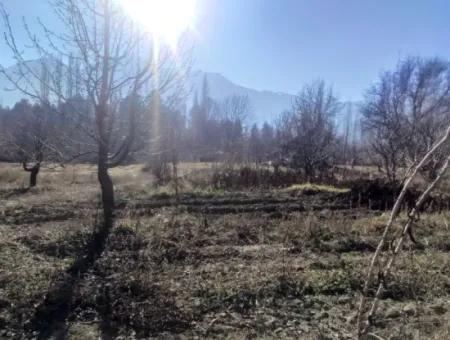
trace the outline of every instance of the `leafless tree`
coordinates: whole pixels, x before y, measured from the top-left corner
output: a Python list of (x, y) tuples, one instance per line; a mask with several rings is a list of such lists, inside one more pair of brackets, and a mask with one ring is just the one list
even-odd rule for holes
[[(26, 100), (19, 101), (9, 112), (9, 118), (5, 124), (6, 134), (8, 142), (8, 155), (10, 160), (21, 162), (24, 170), (30, 174), (29, 187), (34, 187), (37, 185), (38, 175), (44, 162), (48, 168), (62, 163), (62, 155), (60, 149), (60, 141), (61, 131), (57, 126), (57, 120), (55, 115), (55, 111), (49, 100), (49, 92), (47, 86), (50, 76), (50, 68), (47, 62), (42, 60), (34, 67), (39, 74), (42, 80), (38, 88), (37, 99), (34, 104)], [(60, 79), (63, 76), (58, 74), (56, 79)]]
[(290, 152), (292, 166), (296, 168), (301, 169), (308, 180), (313, 180), (317, 174), (322, 175), (330, 168), (333, 157), (333, 146), (335, 139), (335, 127), (333, 121), (335, 115), (339, 110), (340, 104), (333, 92), (332, 88), (327, 88), (323, 81), (318, 81), (306, 86), (296, 96), (291, 113), (284, 114), (283, 120), (283, 137), (286, 141), (286, 149)]
[(232, 121), (240, 121), (243, 125), (249, 117), (251, 109), (251, 105), (248, 96), (244, 95), (240, 96), (241, 95), (232, 95), (225, 98), (220, 106), (221, 118)]
[(228, 161), (234, 161), (241, 162), (243, 157), (244, 126), (249, 116), (251, 109), (250, 101), (249, 101), (248, 96), (243, 96), (233, 95), (224, 99), (222, 103), (220, 104), (219, 109), (220, 118), (218, 123), (222, 138), (221, 147), (226, 155)]
[[(411, 57), (399, 62), (394, 72), (385, 72), (380, 78), (379, 82), (368, 91), (363, 108), (364, 122), (364, 128), (371, 140), (372, 149), (380, 162), (381, 167), (392, 182), (397, 181), (400, 168), (407, 169), (417, 163), (422, 155), (436, 142), (436, 136), (445, 129), (450, 119), (450, 70), (448, 62), (436, 58), (430, 59), (423, 59), (416, 57)], [(445, 154), (440, 153), (434, 155), (423, 168), (430, 178), (434, 178), (437, 170), (445, 159)]]
[(250, 133), (248, 139), (248, 143), (249, 161), (253, 161), (257, 164), (262, 162), (263, 161), (262, 146), (261, 134), (257, 124), (253, 124), (250, 130)]
[(24, 100), (15, 105), (10, 111), (9, 116), (9, 120), (5, 125), (5, 132), (6, 150), (8, 155), (8, 159), (21, 162), (24, 170), (30, 174), (29, 188), (37, 186), (38, 175), (44, 162), (48, 162), (48, 166), (53, 166), (61, 162), (61, 154), (58, 148), (58, 133), (55, 128), (50, 109), (48, 107), (37, 104), (32, 105), (28, 102)]
[[(176, 196), (178, 197), (179, 186), (178, 175), (178, 164), (181, 151), (186, 150), (185, 142), (187, 137), (185, 116), (179, 110), (164, 104), (159, 93), (154, 91), (150, 102), (152, 121), (153, 126), (151, 133), (151, 139), (150, 148), (148, 154), (148, 166), (155, 177), (159, 185), (165, 184), (171, 179), (175, 187)], [(171, 163), (172, 171), (168, 168)]]
[[(124, 15), (119, 3), (112, 0), (55, 0), (50, 2), (65, 28), (61, 33), (53, 32), (42, 23), (44, 35), (46, 39), (45, 43), (38, 39), (36, 35), (29, 32), (30, 46), (43, 58), (54, 60), (56, 55), (68, 58), (74, 58), (77, 69), (76, 92), (88, 102), (89, 113), (79, 112), (75, 106), (71, 107), (72, 119), (76, 121), (78, 127), (92, 140), (96, 150), (97, 173), (102, 196), (104, 222), (103, 233), (108, 234), (113, 225), (115, 203), (113, 182), (109, 173), (110, 168), (120, 165), (134, 150), (137, 123), (136, 108), (141, 98), (147, 95), (144, 90), (148, 84), (162, 93), (171, 91), (183, 75), (175, 65), (175, 59), (170, 49), (163, 46), (155, 46), (150, 37), (141, 33), (133, 22)], [(5, 74), (12, 83), (24, 93), (33, 98), (37, 98), (33, 87), (36, 80), (44, 84), (49, 93), (50, 100), (60, 100), (70, 105), (69, 100), (55, 84), (53, 79), (44, 79), (32, 69), (26, 61), (22, 50), (17, 44), (7, 13), (4, 9), (2, 12), (6, 27), (6, 41), (21, 69), (20, 80)], [(125, 99), (128, 106), (127, 132), (123, 134), (123, 129), (118, 129), (117, 123), (121, 117), (120, 105)]]

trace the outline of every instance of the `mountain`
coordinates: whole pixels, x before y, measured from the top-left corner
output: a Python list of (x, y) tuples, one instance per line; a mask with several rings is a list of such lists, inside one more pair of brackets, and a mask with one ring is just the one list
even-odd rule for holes
[(248, 96), (251, 108), (251, 112), (249, 118), (250, 123), (256, 122), (260, 124), (266, 121), (271, 122), (282, 112), (291, 108), (294, 97), (294, 95), (280, 92), (260, 91), (238, 85), (218, 73), (214, 73), (199, 71), (194, 73), (191, 80), (191, 88), (194, 92), (201, 94), (204, 79), (208, 80), (207, 81), (211, 98), (219, 102), (228, 97), (233, 95), (244, 96)]
[[(210, 95), (215, 101), (220, 102), (226, 98), (233, 95), (242, 96), (248, 96), (251, 109), (248, 120), (248, 124), (256, 123), (261, 124), (266, 121), (270, 123), (282, 112), (290, 109), (295, 96), (294, 95), (280, 92), (261, 91), (245, 87), (234, 83), (219, 73), (198, 71), (193, 73), (189, 81), (188, 87), (192, 90), (192, 95), (188, 102), (188, 106), (192, 103), (195, 92), (201, 95), (204, 78), (207, 81)], [(0, 73), (0, 105), (10, 107), (25, 97), (21, 92), (15, 88), (4, 75)], [(359, 120), (358, 104), (354, 102), (349, 111), (347, 108), (350, 103), (346, 103), (345, 108), (336, 116), (336, 124), (340, 132), (342, 132), (347, 121), (347, 116), (350, 115), (352, 120)], [(38, 60), (28, 61), (28, 65), (38, 76), (41, 71), (42, 61)], [(6, 72), (15, 79), (18, 79), (19, 69), (19, 65), (15, 65), (6, 69)], [(21, 85), (34, 93), (39, 87), (38, 82), (28, 87), (22, 80)]]
[[(15, 103), (19, 101), (25, 97), (22, 92), (16, 89), (12, 83), (8, 80), (6, 76), (0, 73), (0, 106), (7, 106), (12, 107)], [(17, 65), (10, 67), (5, 70), (9, 75), (15, 79), (17, 79), (17, 76), (15, 76), (18, 72), (19, 68)]]
[[(238, 85), (229, 80), (219, 73), (213, 73), (200, 71), (194, 73), (189, 81), (190, 88), (195, 92), (201, 93), (203, 81), (206, 77), (209, 87), (210, 95), (214, 100), (219, 102), (228, 97), (233, 95), (244, 96), (248, 96), (250, 102), (251, 110), (249, 117), (249, 124), (254, 122), (262, 124), (265, 121), (271, 122), (284, 110), (290, 109), (294, 96), (286, 93), (266, 91), (260, 91)], [(21, 100), (25, 96), (20, 91), (16, 89), (3, 74), (0, 74), (0, 105), (5, 106), (12, 106), (17, 102)], [(39, 75), (41, 67), (41, 60), (28, 61), (31, 68)], [(7, 73), (17, 80), (17, 76), (19, 68), (17, 64), (6, 69)], [(37, 81), (33, 84), (34, 88), (40, 89)]]
[[(40, 82), (36, 79), (42, 75), (42, 65), (45, 64), (48, 69), (50, 80), (55, 78), (57, 68), (55, 60), (45, 59), (38, 59), (27, 61), (21, 67), (17, 64), (4, 69), (6, 74), (12, 79), (25, 91), (34, 95), (38, 94), (40, 87)], [(6, 107), (12, 107), (16, 103), (25, 98), (30, 99), (22, 91), (18, 90), (4, 74), (0, 71), (0, 105)], [(23, 76), (24, 72), (28, 75), (25, 80)], [(32, 80), (30, 85), (26, 80)], [(31, 69), (32, 75), (27, 71)]]

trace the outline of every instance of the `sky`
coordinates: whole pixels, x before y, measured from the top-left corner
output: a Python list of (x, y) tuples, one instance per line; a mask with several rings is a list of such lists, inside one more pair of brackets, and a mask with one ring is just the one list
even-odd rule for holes
[[(381, 71), (392, 69), (400, 58), (412, 55), (431, 57), (437, 56), (450, 59), (450, 1), (446, 0), (197, 0), (197, 16), (195, 27), (194, 67), (203, 71), (220, 73), (236, 84), (260, 90), (293, 93), (298, 92), (304, 84), (321, 78), (331, 85), (342, 100), (360, 100), (365, 90), (376, 81)], [(45, 0), (2, 0), (9, 13), (14, 26), (20, 26), (22, 15), (31, 21), (38, 16), (44, 21), (55, 20)], [(0, 61), (3, 65), (10, 63), (7, 53), (1, 52)]]

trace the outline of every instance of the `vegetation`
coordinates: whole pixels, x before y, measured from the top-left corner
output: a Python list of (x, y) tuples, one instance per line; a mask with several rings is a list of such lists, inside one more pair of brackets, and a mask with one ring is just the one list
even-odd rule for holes
[[(160, 337), (178, 333), (186, 337), (241, 338), (251, 336), (271, 338), (311, 338), (330, 337), (353, 338), (358, 297), (363, 284), (367, 262), (377, 246), (379, 231), (388, 220), (384, 210), (369, 210), (366, 205), (351, 204), (348, 190), (315, 184), (294, 185), (285, 189), (256, 189), (252, 191), (217, 190), (212, 186), (194, 189), (199, 164), (180, 164), (180, 178), (186, 184), (177, 206), (170, 184), (165, 192), (152, 188), (156, 179), (138, 166), (118, 167), (111, 172), (122, 199), (118, 206), (116, 226), (107, 242), (102, 256), (73, 282), (68, 275), (84, 256), (99, 219), (99, 191), (95, 186), (95, 166), (75, 166), (43, 170), (41, 185), (24, 193), (16, 190), (27, 182), (19, 167), (3, 164), (1, 172), (2, 183), (1, 238), (0, 254), (2, 287), (0, 291), (2, 336), (12, 338), (42, 334), (51, 329), (64, 330), (70, 339), (113, 336)], [(404, 246), (408, 251), (399, 257), (396, 270), (389, 279), (386, 291), (382, 298), (376, 330), (380, 336), (392, 334), (392, 323), (401, 323), (394, 332), (397, 337), (437, 337), (446, 329), (449, 289), (447, 252), (450, 246), (445, 227), (450, 215), (431, 211), (423, 214), (415, 229), (420, 245), (408, 241)], [(204, 172), (214, 172), (214, 166), (203, 164)], [(62, 320), (48, 319), (51, 314), (63, 316)], [(398, 226), (408, 217), (402, 213)]]
[[(252, 104), (247, 96), (233, 95), (214, 101), (205, 76), (200, 92), (189, 93), (187, 78), (192, 70), (188, 39), (181, 39), (176, 47), (160, 42), (154, 30), (150, 36), (136, 28), (135, 18), (124, 13), (125, 5), (113, 0), (60, 0), (50, 3), (62, 25), (62, 33), (53, 31), (42, 22), (42, 40), (24, 24), (29, 43), (18, 42), (7, 11), (0, 5), (7, 46), (17, 64), (14, 75), (0, 67), (0, 72), (25, 98), (11, 107), (0, 108), (0, 263), (0, 337), (49, 339), (173, 338), (212, 338), (399, 339), (445, 338), (449, 332), (450, 267), (448, 263), (450, 202), (446, 172), (450, 162), (450, 72), (447, 60), (412, 57), (400, 61), (395, 70), (383, 73), (357, 109), (361, 117), (352, 119), (353, 105), (341, 102), (333, 89), (323, 81), (312, 81), (299, 91), (290, 110), (280, 113), (274, 123), (251, 124)], [(24, 49), (41, 57), (35, 62), (25, 59)], [(344, 126), (338, 127), (337, 117), (347, 110)]]

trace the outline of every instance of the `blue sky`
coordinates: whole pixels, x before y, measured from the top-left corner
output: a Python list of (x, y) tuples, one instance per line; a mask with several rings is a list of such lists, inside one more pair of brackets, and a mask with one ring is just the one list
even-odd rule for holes
[[(237, 84), (253, 88), (296, 93), (304, 83), (320, 78), (333, 85), (342, 100), (359, 100), (367, 87), (376, 80), (381, 71), (394, 67), (398, 59), (409, 55), (438, 56), (450, 59), (450, 1), (446, 0), (198, 0), (198, 15), (196, 29), (195, 67), (202, 70), (221, 73)], [(51, 10), (45, 5), (46, 0), (2, 0), (10, 12), (14, 24), (20, 25), (21, 15), (31, 18), (39, 16), (44, 20), (52, 20)], [(0, 62), (8, 63), (7, 55), (3, 51), (0, 55)]]

